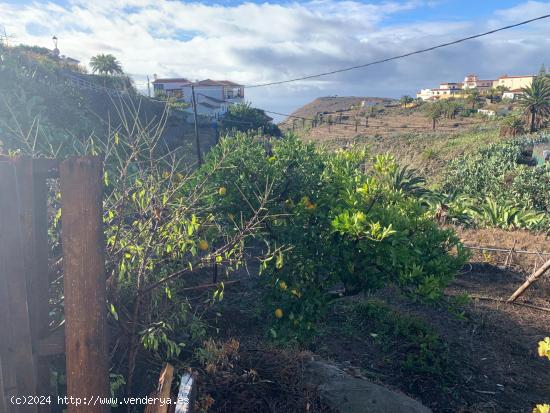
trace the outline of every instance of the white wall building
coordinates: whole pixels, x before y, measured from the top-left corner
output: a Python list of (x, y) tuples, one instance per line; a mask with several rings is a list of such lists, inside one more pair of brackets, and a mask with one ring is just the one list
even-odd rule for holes
[(465, 76), (463, 89), (476, 89), (480, 91), (488, 90), (492, 88), (494, 80), (483, 80), (479, 79), (477, 75), (473, 74)]
[(198, 114), (208, 116), (219, 116), (224, 114), (232, 104), (244, 102), (244, 86), (230, 81), (224, 80), (219, 81), (210, 79), (194, 82), (182, 78), (174, 79), (157, 79), (153, 82), (155, 94), (157, 96), (173, 97), (185, 103), (192, 104), (192, 87), (194, 87)]
[(519, 98), (519, 97), (523, 95), (523, 90), (521, 89), (513, 89), (515, 90), (510, 90), (505, 92), (502, 94), (502, 98), (505, 99), (515, 100)]
[(192, 84), (189, 80), (185, 78), (156, 78), (155, 74), (155, 80), (151, 83), (153, 84), (154, 96), (157, 97), (178, 98), (176, 99), (183, 98), (183, 94), (182, 90), (184, 86)]
[[(424, 100), (430, 100), (443, 99), (451, 97), (458, 97), (463, 96), (465, 90), (475, 89), (481, 92), (486, 91), (491, 89), (497, 81), (491, 80), (483, 80), (474, 74), (469, 74), (464, 78), (464, 82), (448, 82), (440, 84), (439, 88), (427, 89), (423, 89), (417, 94), (417, 98), (420, 98)], [(504, 76), (498, 79), (512, 78), (510, 77)], [(500, 81), (504, 83), (504, 80)]]

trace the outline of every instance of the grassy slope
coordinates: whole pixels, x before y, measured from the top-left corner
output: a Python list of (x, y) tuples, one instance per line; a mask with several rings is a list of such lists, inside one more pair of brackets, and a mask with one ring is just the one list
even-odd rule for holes
[[(475, 150), (482, 146), (501, 140), (498, 123), (475, 116), (439, 120), (436, 131), (432, 130), (431, 122), (425, 115), (421, 107), (413, 108), (403, 108), (393, 105), (388, 106), (378, 105), (374, 110), (370, 108), (362, 110), (344, 110), (342, 113), (345, 119), (343, 124), (334, 124), (330, 127), (326, 124), (312, 128), (306, 123), (304, 130), (300, 121), (295, 124), (295, 131), (302, 139), (335, 149), (355, 145), (368, 147), (372, 154), (393, 153), (400, 162), (418, 169), (429, 178), (430, 182), (437, 182), (447, 162), (461, 155)], [(303, 116), (310, 115), (311, 107), (328, 110), (336, 105), (333, 101), (323, 105), (324, 99), (319, 99), (294, 112)], [(287, 120), (281, 124), (282, 129), (292, 130), (292, 123)], [(355, 115), (361, 120), (356, 133), (354, 123)], [(350, 98), (341, 98), (346, 106)], [(365, 127), (365, 117), (368, 117), (368, 127)], [(336, 112), (332, 112), (335, 120), (337, 116)]]
[(387, 153), (392, 153), (401, 163), (409, 165), (417, 169), (433, 183), (438, 182), (444, 169), (449, 161), (458, 157), (463, 154), (474, 151), (482, 146), (501, 140), (496, 128), (489, 126), (487, 127), (477, 127), (471, 130), (458, 131), (452, 134), (424, 133), (415, 133), (397, 134), (384, 137), (361, 135), (354, 139), (354, 143), (368, 147), (372, 154)]

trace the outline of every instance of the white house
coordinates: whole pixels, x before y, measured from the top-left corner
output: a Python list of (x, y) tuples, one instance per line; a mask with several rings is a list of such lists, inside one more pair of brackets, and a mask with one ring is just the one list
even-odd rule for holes
[(423, 89), (417, 94), (417, 98), (420, 98), (424, 100), (436, 100), (454, 97), (463, 97), (465, 92), (464, 91), (475, 89), (481, 92), (486, 91), (492, 88), (495, 81), (491, 80), (480, 80), (476, 74), (469, 74), (464, 78), (464, 82), (448, 82), (440, 84), (439, 88), (427, 89)]
[(423, 89), (415, 96), (424, 100), (430, 100), (453, 97), (458, 94), (462, 93), (463, 84), (459, 82), (448, 82), (440, 84), (439, 88), (427, 89)]
[(514, 100), (519, 98), (524, 93), (522, 89), (512, 89), (514, 90), (510, 90), (503, 93), (502, 96), (503, 99), (507, 99)]
[(155, 74), (155, 80), (152, 82), (154, 90), (154, 96), (159, 97), (173, 97), (178, 99), (183, 97), (183, 93), (182, 88), (187, 85), (190, 85), (191, 83), (188, 79), (184, 78), (157, 78)]
[(156, 79), (153, 83), (156, 96), (174, 97), (181, 101), (190, 104), (192, 103), (192, 87), (194, 87), (198, 114), (208, 116), (218, 116), (224, 114), (232, 104), (244, 102), (244, 86), (227, 80), (216, 80), (208, 79), (196, 82), (192, 82), (184, 78), (172, 78), (170, 79)]

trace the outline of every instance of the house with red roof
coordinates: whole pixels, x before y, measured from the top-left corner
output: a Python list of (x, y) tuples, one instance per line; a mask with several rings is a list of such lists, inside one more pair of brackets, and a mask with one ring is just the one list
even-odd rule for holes
[(435, 100), (444, 99), (452, 97), (463, 97), (466, 91), (475, 89), (481, 92), (490, 91), (492, 88), (503, 87), (509, 90), (503, 94), (503, 98), (515, 99), (523, 93), (521, 89), (531, 85), (535, 76), (531, 75), (521, 76), (512, 76), (504, 75), (495, 80), (486, 80), (480, 79), (476, 74), (469, 74), (464, 78), (464, 82), (451, 82), (441, 83), (439, 88), (427, 89), (421, 89), (416, 96), (423, 100)]
[(208, 79), (192, 82), (185, 78), (155, 78), (153, 85), (156, 97), (160, 97), (175, 98), (183, 102), (192, 104), (192, 88), (194, 88), (196, 98), (198, 114), (208, 116), (218, 116), (224, 114), (228, 109), (230, 105), (244, 102), (244, 85), (239, 84), (228, 80), (216, 80)]

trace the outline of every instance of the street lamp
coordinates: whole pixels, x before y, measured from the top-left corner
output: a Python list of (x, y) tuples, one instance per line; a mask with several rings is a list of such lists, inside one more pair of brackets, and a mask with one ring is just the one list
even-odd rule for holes
[(54, 43), (53, 55), (56, 57), (58, 57), (60, 53), (58, 47), (58, 38), (54, 35), (52, 38), (52, 39)]

